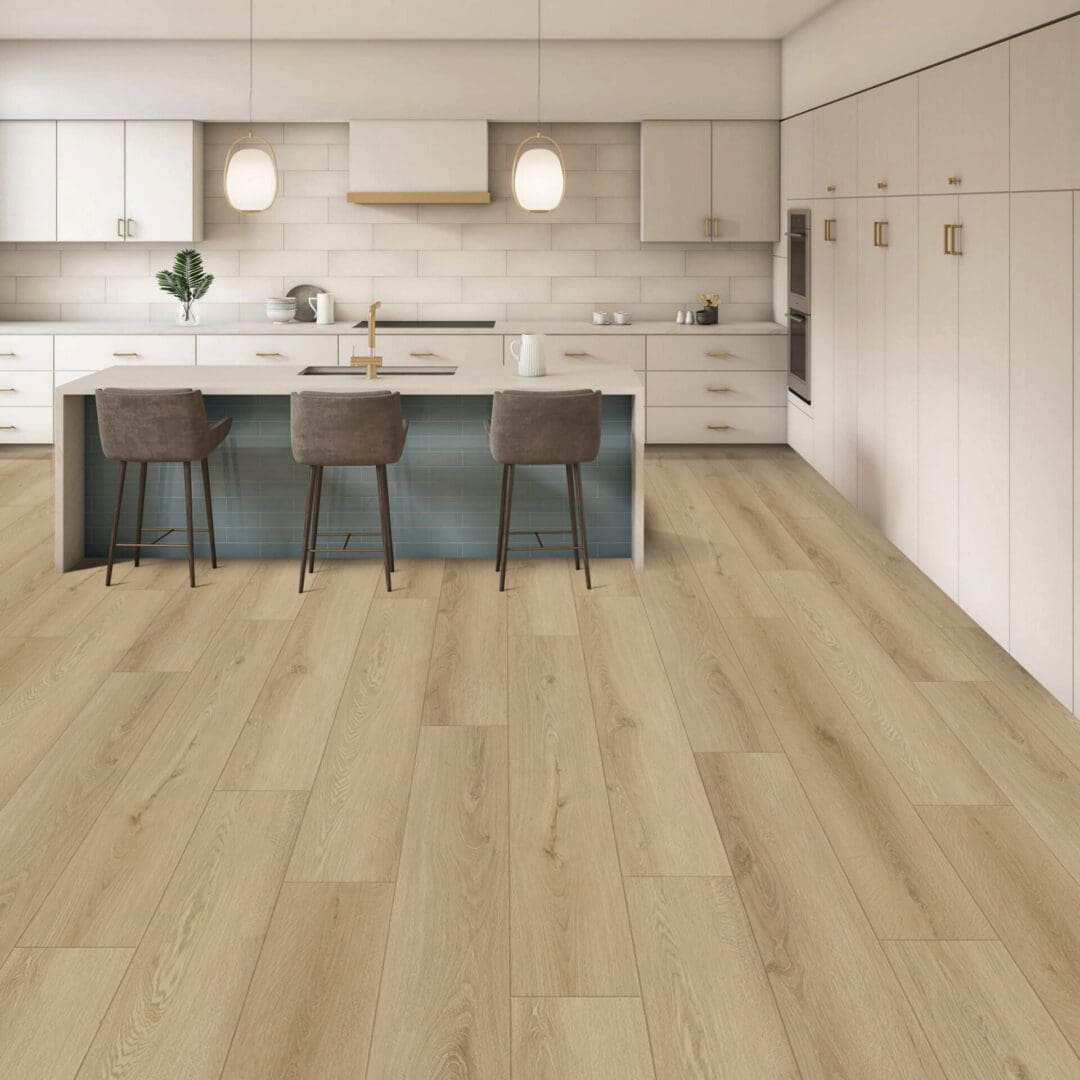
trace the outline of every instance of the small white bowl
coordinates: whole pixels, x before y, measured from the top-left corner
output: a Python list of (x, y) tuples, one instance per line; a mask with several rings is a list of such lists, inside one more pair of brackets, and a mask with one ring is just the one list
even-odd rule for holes
[(265, 302), (265, 308), (268, 319), (275, 323), (286, 323), (292, 321), (295, 316), (297, 308), (297, 300), (293, 298), (268, 298)]
[(631, 317), (629, 313), (621, 311), (615, 311), (613, 315), (614, 323), (617, 325), (631, 325)]

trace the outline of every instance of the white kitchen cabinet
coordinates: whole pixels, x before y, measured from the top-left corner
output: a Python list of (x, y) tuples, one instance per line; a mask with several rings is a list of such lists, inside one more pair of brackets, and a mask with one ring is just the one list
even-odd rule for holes
[(964, 195), (959, 198), (958, 219), (962, 225), (958, 266), (958, 599), (960, 606), (1006, 648), (1009, 640), (1009, 594), (1003, 586), (1009, 575), (1009, 199), (1007, 194)]
[[(496, 368), (503, 367), (504, 341), (502, 336), (478, 334), (386, 334), (379, 337), (377, 351), (387, 365), (456, 366), (465, 369)], [(368, 355), (367, 334), (351, 334), (338, 337), (338, 363), (348, 366), (353, 355), (364, 357)], [(569, 351), (576, 351), (571, 343), (562, 347)], [(549, 341), (549, 350), (558, 348)], [(644, 350), (642, 345), (641, 356), (643, 362)], [(334, 363), (329, 360), (322, 363)]]
[(124, 121), (60, 121), (57, 125), (57, 240), (62, 241), (124, 241)]
[(857, 178), (858, 194), (866, 196), (915, 194), (917, 190), (918, 132), (918, 84), (916, 76), (909, 76), (867, 91), (857, 96)]
[(122, 242), (126, 240), (166, 242), (191, 242), (202, 238), (202, 170), (200, 125), (187, 121), (61, 121), (57, 123), (57, 157), (56, 186), (57, 240), (66, 241)]
[(776, 241), (779, 237), (779, 173), (780, 167), (779, 124), (773, 121), (644, 121), (641, 128), (641, 240), (646, 241), (692, 242), (697, 241)]
[(147, 334), (137, 335), (102, 332), (93, 334), (58, 334), (54, 340), (55, 370), (60, 371), (94, 371), (117, 365), (187, 365), (196, 363), (196, 340), (194, 335), (178, 334)]
[(1080, 18), (1071, 18), (1010, 41), (1011, 75), (1011, 186), (1014, 191), (1080, 188), (1080, 50)]
[(857, 185), (857, 101), (853, 96), (813, 111), (813, 194), (819, 197), (856, 195)]
[(885, 404), (885, 252), (882, 236), (886, 210), (884, 198), (858, 199), (857, 222), (857, 320), (858, 360), (857, 369), (858, 459), (857, 503), (859, 511), (880, 529), (884, 524), (886, 473), (884, 408)]
[(958, 334), (958, 285), (960, 257), (945, 254), (943, 238), (944, 226), (957, 224), (958, 196), (924, 196), (919, 198), (918, 430), (918, 566), (953, 600), (958, 597), (958, 437)]
[(920, 194), (1009, 191), (1009, 65), (1010, 43), (1004, 43), (928, 69), (918, 74), (919, 106), (918, 163)]
[(298, 371), (307, 366), (337, 366), (338, 338), (328, 335), (311, 336), (275, 334), (202, 334), (197, 337), (197, 364), (202, 365), (240, 365), (289, 366)]
[(648, 440), (653, 444), (785, 444), (787, 440), (787, 404), (776, 407), (685, 407), (647, 406)]
[(812, 463), (818, 472), (831, 484), (834, 480), (834, 368), (835, 300), (834, 265), (835, 242), (826, 238), (835, 226), (835, 200), (816, 199), (811, 201), (811, 303), (810, 332), (811, 402), (814, 414), (814, 439)]
[(857, 242), (857, 208), (855, 200), (839, 199), (835, 201), (834, 284), (834, 325), (833, 338), (834, 486), (854, 506), (858, 501), (858, 331), (857, 308), (858, 275)]
[[(609, 365), (627, 367), (643, 374), (646, 368), (646, 337), (628, 335), (606, 338), (599, 335), (561, 335), (545, 335), (545, 360), (547, 373), (569, 373), (588, 365)], [(484, 344), (492, 339), (478, 336), (469, 340), (459, 351), (469, 354), (461, 359), (470, 366), (477, 366), (478, 362), (488, 366), (498, 366), (500, 356)], [(519, 364), (510, 348), (520, 341), (520, 335), (508, 335), (503, 338), (501, 363), (514, 372)]]
[(812, 464), (813, 452), (813, 416), (808, 405), (791, 393), (788, 397), (787, 426), (787, 435), (788, 445), (805, 460)]
[(647, 338), (647, 366), (649, 371), (672, 370), (720, 372), (757, 370), (786, 372), (788, 364), (786, 334), (686, 334), (677, 332), (672, 334), (650, 334)]
[(6, 334), (0, 333), (0, 373), (15, 371), (53, 370), (53, 338), (48, 335), (35, 335)]
[(781, 187), (782, 209), (786, 210), (787, 200), (808, 200), (813, 194), (813, 135), (814, 117), (812, 112), (807, 112), (783, 121), (781, 125)]
[(1073, 195), (1069, 192), (1012, 194), (1011, 199), (1010, 264), (1010, 527), (1010, 649), (1014, 657), (1059, 699), (1071, 706), (1073, 687), (1073, 443), (1074, 290)]
[(56, 121), (0, 120), (0, 242), (35, 242), (56, 240)]

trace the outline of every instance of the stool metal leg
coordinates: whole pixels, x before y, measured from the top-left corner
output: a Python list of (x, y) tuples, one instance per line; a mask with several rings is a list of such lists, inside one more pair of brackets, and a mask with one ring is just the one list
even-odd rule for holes
[(575, 464), (573, 468), (577, 505), (577, 515), (581, 538), (581, 543), (587, 589), (591, 589), (591, 576), (584, 503), (581, 479), (580, 464)]
[(574, 551), (575, 570), (580, 570), (581, 566), (580, 557), (575, 499), (575, 490), (573, 466), (567, 464), (566, 473), (572, 543)]
[(389, 526), (389, 510), (388, 487), (386, 481), (386, 465), (376, 465), (376, 470), (380, 520), (382, 538), (384, 569), (386, 588), (389, 593), (392, 589), (391, 578), (391, 564)]
[(110, 585), (115, 555), (115, 552), (126, 473), (127, 462), (122, 460), (119, 464), (118, 484), (109, 545), (105, 583), (106, 587)]
[(315, 554), (314, 550), (317, 546), (318, 523), (319, 519), (324, 466), (318, 466), (315, 481), (314, 503), (312, 513), (311, 530), (309, 571), (313, 573), (315, 566)]
[[(204, 496), (207, 525), (212, 568), (217, 568), (216, 544), (213, 518), (208, 459), (204, 458), (201, 462), (202, 481)], [(141, 522), (141, 502), (140, 504), (140, 524)]]
[(303, 594), (304, 588), (305, 574), (307, 567), (310, 543), (312, 513), (316, 480), (317, 466), (309, 466), (309, 473), (305, 512), (305, 516), (301, 554), (299, 585), (299, 592)]
[(507, 465), (506, 501), (500, 544), (500, 592), (505, 591), (505, 583), (508, 554), (508, 545), (512, 513), (512, 503), (515, 465)]
[(185, 503), (187, 534), (187, 550), (190, 587), (195, 588), (194, 547), (191, 461), (184, 461), (183, 465), (185, 492)]
[(501, 566), (502, 548), (502, 537), (505, 524), (505, 519), (509, 466), (503, 465), (500, 490), (498, 520), (495, 565), (495, 570), (499, 571)]
[[(148, 466), (146, 462), (140, 462), (140, 470), (136, 527), (136, 544), (141, 545), (142, 539), (142, 529), (144, 517), (144, 504)], [(134, 557), (134, 567), (140, 566), (141, 546), (136, 546)]]
[(388, 483), (388, 469), (385, 465), (377, 468), (377, 475), (381, 490), (387, 509), (385, 527), (385, 538), (389, 553), (389, 565), (391, 573), (396, 570), (393, 542)]

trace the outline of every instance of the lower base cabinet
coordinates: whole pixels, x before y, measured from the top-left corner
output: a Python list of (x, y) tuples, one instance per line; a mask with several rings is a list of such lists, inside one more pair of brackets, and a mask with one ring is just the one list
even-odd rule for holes
[(757, 444), (765, 443), (782, 444), (787, 441), (787, 405), (775, 407), (647, 407), (647, 442), (654, 444)]

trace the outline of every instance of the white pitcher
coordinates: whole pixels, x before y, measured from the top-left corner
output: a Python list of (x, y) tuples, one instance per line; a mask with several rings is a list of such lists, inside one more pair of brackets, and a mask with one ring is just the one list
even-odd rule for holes
[(313, 297), (309, 297), (307, 301), (316, 316), (316, 323), (324, 325), (334, 323), (334, 296), (326, 292), (322, 292)]
[(546, 375), (546, 366), (544, 352), (545, 334), (521, 334), (520, 341), (514, 340), (510, 342), (510, 352), (518, 364), (518, 375), (524, 377), (536, 377)]

